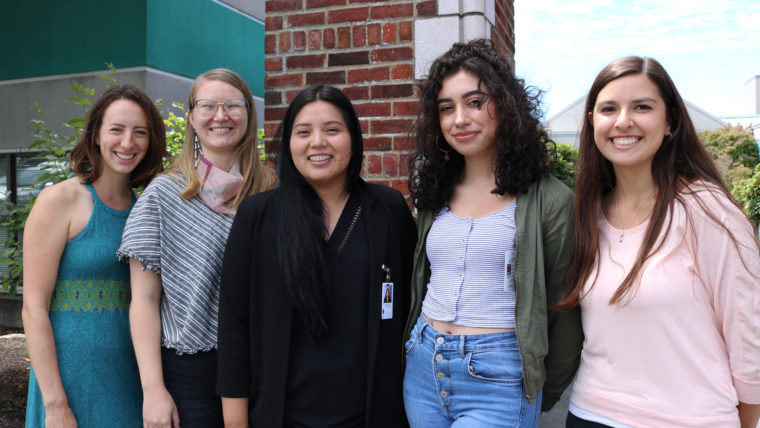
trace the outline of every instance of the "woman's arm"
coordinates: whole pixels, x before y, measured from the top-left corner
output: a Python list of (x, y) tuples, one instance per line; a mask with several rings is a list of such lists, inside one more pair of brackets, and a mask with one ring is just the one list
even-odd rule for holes
[(739, 415), (741, 424), (741, 428), (756, 428), (760, 419), (760, 404), (747, 404), (740, 401), (738, 408)]
[(155, 273), (149, 270), (143, 270), (141, 262), (130, 258), (130, 272), (132, 292), (132, 299), (130, 309), (130, 327), (143, 390), (143, 416), (145, 427), (150, 428), (179, 427), (179, 418), (175, 403), (164, 385), (161, 358), (161, 337), (160, 304), (162, 289), (161, 280)]
[(222, 405), (225, 428), (248, 428), (248, 398), (236, 398), (222, 397)]
[(77, 423), (68, 403), (60, 375), (54, 338), (49, 316), (50, 304), (61, 256), (68, 239), (70, 204), (74, 203), (75, 197), (67, 194), (62, 184), (60, 187), (46, 189), (41, 193), (28, 217), (24, 231), (23, 268), (23, 301), (22, 316), (27, 345), (35, 374), (42, 395), (46, 418), (46, 426), (67, 427), (76, 427)]
[[(739, 410), (743, 423), (757, 421), (757, 407), (760, 403), (760, 331), (757, 327), (757, 317), (760, 312), (760, 299), (757, 294), (760, 281), (760, 251), (754, 238), (752, 226), (741, 211), (724, 195), (716, 190), (698, 189), (692, 196), (687, 196), (685, 208), (690, 211), (692, 234), (686, 238), (694, 255), (698, 278), (712, 294), (712, 301), (708, 303), (715, 312), (725, 342), (732, 381), (740, 403)], [(712, 218), (707, 212), (708, 208), (718, 218)], [(704, 208), (697, 201), (703, 202)]]

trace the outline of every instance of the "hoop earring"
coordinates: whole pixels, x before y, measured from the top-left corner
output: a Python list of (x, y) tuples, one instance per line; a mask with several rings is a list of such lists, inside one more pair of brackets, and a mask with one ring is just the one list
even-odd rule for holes
[(450, 149), (446, 150), (442, 149), (440, 144), (439, 143), (439, 138), (441, 136), (436, 137), (436, 145), (439, 150), (444, 153), (444, 162), (448, 163), (450, 159), (449, 152), (454, 149), (450, 147), (448, 148)]

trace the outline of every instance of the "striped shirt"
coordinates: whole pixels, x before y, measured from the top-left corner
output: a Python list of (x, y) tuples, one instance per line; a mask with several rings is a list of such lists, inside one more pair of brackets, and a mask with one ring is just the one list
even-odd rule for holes
[(450, 322), (457, 325), (486, 328), (515, 328), (515, 301), (514, 272), (516, 223), (515, 218), (516, 198), (508, 206), (496, 213), (480, 218), (464, 218), (458, 217), (445, 208), (440, 211), (433, 223), (429, 232), (426, 245), (431, 274), (427, 293), (422, 306), (423, 313), (431, 319)]
[(170, 175), (160, 175), (151, 182), (137, 201), (128, 219), (123, 233), (122, 242), (117, 254), (122, 261), (132, 258), (141, 262), (144, 269), (149, 269), (160, 277), (163, 289), (160, 308), (162, 331), (162, 346), (175, 350), (178, 354), (193, 353), (215, 349), (217, 344), (217, 318), (222, 260), (228, 234), (234, 217), (212, 211), (197, 195), (189, 201), (179, 196), (185, 185), (184, 179), (180, 178), (178, 183)]

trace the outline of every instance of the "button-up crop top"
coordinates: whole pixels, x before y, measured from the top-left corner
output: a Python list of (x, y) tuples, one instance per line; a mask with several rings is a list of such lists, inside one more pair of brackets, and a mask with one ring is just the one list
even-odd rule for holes
[(443, 208), (436, 217), (428, 234), (426, 245), (431, 274), (427, 292), (422, 307), (423, 313), (431, 319), (450, 322), (457, 325), (486, 328), (515, 328), (515, 295), (514, 276), (516, 223), (515, 219), (516, 199), (500, 211), (480, 218), (462, 218), (455, 215), (447, 208)]

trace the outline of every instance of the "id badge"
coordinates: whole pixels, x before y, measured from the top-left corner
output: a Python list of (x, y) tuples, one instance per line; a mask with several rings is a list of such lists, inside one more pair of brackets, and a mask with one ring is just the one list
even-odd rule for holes
[(505, 254), (505, 267), (504, 292), (514, 292), (515, 276), (515, 249), (508, 249)]
[(381, 319), (393, 319), (393, 310), (394, 288), (394, 283), (390, 282), (383, 282), (381, 289)]

